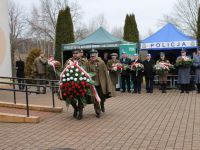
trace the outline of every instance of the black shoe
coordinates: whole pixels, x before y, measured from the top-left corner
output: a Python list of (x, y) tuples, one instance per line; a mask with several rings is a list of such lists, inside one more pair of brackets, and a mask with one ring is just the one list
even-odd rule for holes
[(138, 91), (138, 94), (141, 94), (141, 91)]
[(76, 109), (74, 109), (73, 117), (76, 118), (78, 114), (78, 110)]
[(150, 91), (146, 91), (146, 93), (150, 93)]
[(183, 89), (180, 93), (184, 93)]
[(148, 92), (151, 93), (153, 93), (153, 91)]
[(189, 94), (189, 91), (186, 91), (187, 94)]
[(101, 102), (100, 106), (101, 104), (101, 110), (104, 114), (105, 110), (104, 102)]
[(200, 91), (197, 91), (197, 93), (200, 93)]
[(125, 91), (121, 91), (121, 93), (125, 93)]
[(79, 112), (77, 119), (80, 120), (83, 118), (83, 108), (81, 108), (80, 107)]
[(96, 113), (96, 117), (99, 118), (100, 118), (100, 113)]

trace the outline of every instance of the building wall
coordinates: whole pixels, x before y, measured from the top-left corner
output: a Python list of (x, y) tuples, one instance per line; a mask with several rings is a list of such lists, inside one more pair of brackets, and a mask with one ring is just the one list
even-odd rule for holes
[(9, 24), (8, 15), (8, 0), (0, 0), (0, 76), (11, 76), (11, 57), (9, 36)]

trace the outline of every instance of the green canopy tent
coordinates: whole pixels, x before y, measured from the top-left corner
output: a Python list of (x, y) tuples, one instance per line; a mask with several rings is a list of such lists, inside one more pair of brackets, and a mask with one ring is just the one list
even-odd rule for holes
[(94, 48), (97, 49), (111, 49), (115, 48), (118, 49), (120, 44), (127, 43), (127, 42), (122, 39), (118, 38), (117, 38), (112, 35), (102, 27), (100, 27), (93, 33), (84, 39), (73, 43), (67, 44), (63, 44), (63, 51), (67, 51), (75, 49), (81, 49), (85, 50)]
[(103, 54), (104, 52), (109, 53), (115, 52), (119, 53), (119, 48), (121, 44), (127, 44), (130, 42), (125, 41), (122, 39), (115, 37), (112, 35), (102, 27), (100, 27), (93, 33), (84, 39), (73, 43), (67, 44), (63, 44), (62, 47), (63, 54), (62, 52), (63, 62), (71, 56), (70, 50), (71, 51), (74, 49), (81, 49), (85, 51), (92, 50), (90, 49), (95, 49), (100, 50), (99, 53), (100, 57), (103, 57)]

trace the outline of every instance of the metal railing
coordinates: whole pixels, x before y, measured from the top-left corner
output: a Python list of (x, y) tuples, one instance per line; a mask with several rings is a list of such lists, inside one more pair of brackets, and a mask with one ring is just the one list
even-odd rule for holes
[[(26, 78), (8, 77), (0, 77), (0, 80), (2, 80), (4, 79), (9, 81), (1, 82), (0, 81), (0, 85), (11, 85), (9, 86), (13, 88), (5, 88), (0, 86), (0, 91), (8, 91), (13, 92), (13, 103), (15, 104), (17, 103), (16, 96), (16, 92), (20, 92), (25, 93), (26, 105), (27, 117), (31, 116), (30, 115), (29, 106), (29, 95), (32, 94), (46, 94), (46, 90), (48, 88), (52, 89), (51, 90), (52, 102), (52, 107), (55, 108), (55, 95), (54, 97), (55, 92), (58, 88), (60, 86), (56, 85), (59, 81), (60, 80), (55, 80), (37, 79)], [(45, 91), (42, 92), (37, 90), (32, 90), (31, 87), (41, 88), (45, 89)], [(22, 86), (25, 88), (23, 89), (19, 89), (15, 87), (17, 86)], [(42, 82), (45, 83), (45, 84), (39, 85), (38, 82)], [(22, 82), (18, 83), (19, 79)], [(46, 84), (47, 82), (49, 84)]]

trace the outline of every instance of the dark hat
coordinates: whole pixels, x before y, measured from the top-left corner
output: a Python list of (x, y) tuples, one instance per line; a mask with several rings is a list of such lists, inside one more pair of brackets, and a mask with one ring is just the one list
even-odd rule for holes
[(93, 48), (90, 52), (90, 54), (98, 53), (98, 51), (94, 49)]
[(110, 56), (118, 56), (118, 54), (116, 53), (111, 53)]
[(76, 54), (80, 52), (78, 49), (75, 49), (71, 52), (74, 54)]
[(182, 48), (181, 52), (186, 52), (188, 51), (184, 48)]
[(160, 57), (165, 56), (165, 53), (164, 52), (160, 52)]

